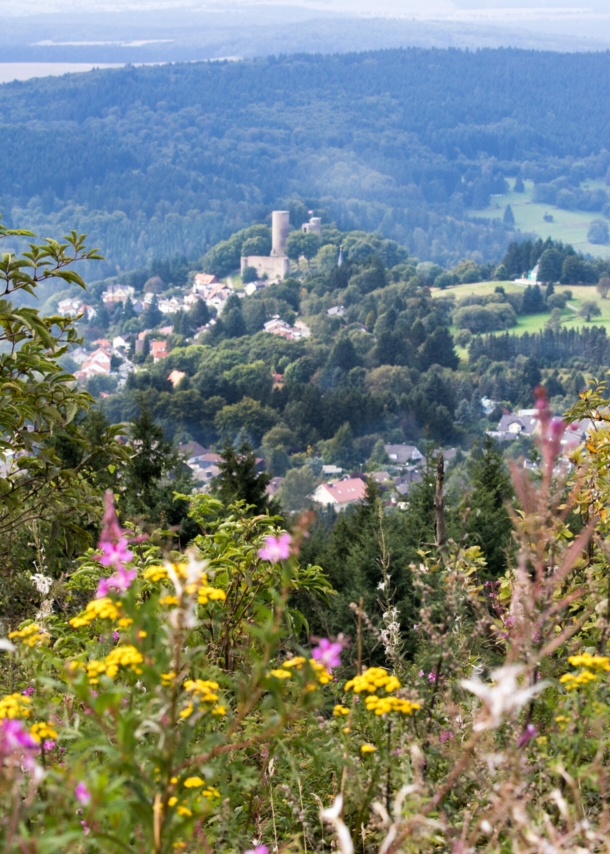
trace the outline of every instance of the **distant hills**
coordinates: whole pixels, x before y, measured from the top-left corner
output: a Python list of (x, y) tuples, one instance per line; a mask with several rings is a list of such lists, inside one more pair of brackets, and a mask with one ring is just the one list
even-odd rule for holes
[[(0, 86), (0, 210), (9, 224), (34, 226), (45, 235), (73, 227), (87, 232), (108, 258), (107, 274), (150, 262), (153, 257), (198, 256), (217, 240), (250, 223), (265, 220), (272, 207), (289, 206), (296, 227), (311, 208), (343, 229), (376, 230), (405, 244), (416, 256), (448, 266), (467, 256), (479, 261), (496, 260), (515, 235), (514, 226), (486, 213), (492, 199), (499, 204), (518, 176), (536, 185), (553, 185), (555, 196), (587, 207), (594, 216), (606, 216), (604, 180), (610, 163), (610, 57), (607, 53), (561, 54), (508, 49), (472, 51), (409, 49), (325, 56), (302, 54), (236, 62), (203, 63), (119, 69)], [(587, 181), (596, 181), (597, 193), (586, 192)]]

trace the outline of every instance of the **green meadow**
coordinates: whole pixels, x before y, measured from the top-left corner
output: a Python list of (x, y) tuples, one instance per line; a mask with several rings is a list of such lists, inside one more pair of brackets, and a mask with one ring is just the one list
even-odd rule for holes
[[(532, 201), (534, 185), (532, 181), (525, 181), (525, 193), (515, 193), (512, 189), (515, 180), (511, 180), (511, 191), (505, 195), (492, 197), (490, 206), (482, 210), (468, 209), (468, 215), (472, 217), (502, 218), (507, 204), (511, 205), (517, 228), (523, 232), (534, 233), (545, 239), (549, 237), (573, 245), (576, 251), (599, 257), (610, 257), (610, 246), (592, 245), (587, 239), (587, 231), (592, 220), (602, 218), (601, 213), (562, 209), (554, 206), (536, 203)], [(603, 179), (585, 181), (582, 187), (592, 189), (599, 187), (607, 188)], [(553, 215), (553, 222), (546, 222), (544, 218), (545, 214)]]

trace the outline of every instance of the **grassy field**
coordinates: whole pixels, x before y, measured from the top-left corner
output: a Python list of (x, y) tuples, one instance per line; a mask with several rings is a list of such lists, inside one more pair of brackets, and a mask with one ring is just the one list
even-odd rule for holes
[[(468, 214), (474, 217), (502, 218), (507, 204), (511, 205), (517, 226), (521, 231), (535, 233), (544, 239), (548, 237), (572, 244), (577, 251), (597, 257), (610, 257), (610, 246), (602, 246), (589, 243), (587, 239), (587, 231), (592, 220), (602, 218), (601, 213), (564, 210), (551, 205), (540, 204), (532, 202), (533, 190), (533, 181), (525, 181), (525, 192), (520, 194), (511, 191), (505, 195), (492, 197), (490, 206), (482, 210), (469, 209)], [(600, 179), (586, 181), (582, 187), (592, 189), (599, 187), (607, 189), (604, 181)], [(546, 213), (553, 215), (554, 221), (550, 223), (544, 221), (543, 217)], [(514, 186), (512, 178), (509, 183)]]
[[(592, 319), (589, 325), (604, 326), (610, 335), (610, 299), (602, 300), (594, 286), (572, 286), (556, 286), (556, 293), (565, 290), (571, 290), (573, 297), (568, 304), (573, 308), (566, 308), (562, 313), (563, 325), (568, 328), (582, 327), (586, 325), (586, 321), (578, 315), (578, 311), (583, 301), (595, 301), (601, 309), (601, 315)], [(492, 293), (497, 285), (502, 285), (507, 292), (523, 292), (523, 287), (512, 282), (499, 282), (493, 281), (473, 284), (461, 285), (443, 290), (432, 289), (432, 297), (447, 296), (453, 293), (457, 303), (461, 297), (472, 294), (481, 295)], [(519, 316), (517, 325), (510, 328), (509, 332), (519, 335), (526, 332), (534, 333), (543, 329), (550, 316), (550, 312), (532, 315)], [(458, 331), (451, 327), (452, 332)]]

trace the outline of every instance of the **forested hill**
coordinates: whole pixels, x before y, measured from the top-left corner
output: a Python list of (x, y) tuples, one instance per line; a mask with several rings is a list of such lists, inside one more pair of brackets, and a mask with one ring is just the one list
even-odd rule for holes
[(180, 253), (194, 257), (238, 227), (264, 218), (272, 206), (296, 196), (345, 228), (377, 229), (405, 244), (419, 256), (446, 264), (477, 252), (482, 260), (497, 259), (513, 236), (510, 225), (467, 217), (467, 210), (486, 208), (492, 195), (506, 191), (506, 178), (520, 176), (542, 183), (561, 179), (577, 185), (585, 179), (603, 177), (610, 163), (610, 58), (608, 53), (559, 54), (500, 49), (474, 52), (409, 49), (329, 56), (300, 55), (232, 63), (204, 63), (109, 70), (0, 86), (0, 212), (17, 226), (26, 220), (43, 230), (74, 226), (88, 232), (112, 263), (128, 269), (153, 257)]

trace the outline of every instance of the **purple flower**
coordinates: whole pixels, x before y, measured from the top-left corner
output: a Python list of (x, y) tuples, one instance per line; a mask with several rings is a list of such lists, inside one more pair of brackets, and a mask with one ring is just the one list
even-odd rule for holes
[(530, 723), (524, 728), (517, 741), (517, 745), (519, 748), (523, 747), (529, 743), (533, 739), (538, 735), (538, 730), (536, 726)]
[(75, 788), (75, 796), (78, 801), (81, 805), (85, 806), (89, 804), (91, 799), (91, 796), (84, 782), (80, 781)]
[(102, 566), (113, 566), (122, 567), (123, 564), (132, 560), (133, 554), (128, 548), (128, 541), (123, 537), (116, 543), (102, 539), (99, 544), (99, 548), (102, 550), (103, 554), (99, 559)]
[(54, 749), (55, 747), (55, 741), (50, 739), (46, 739), (43, 743), (43, 747), (45, 751), (50, 751)]
[(418, 673), (418, 676), (421, 678), (423, 678), (425, 675), (424, 671), (420, 669)]
[(269, 854), (267, 846), (263, 845), (258, 845), (253, 849), (249, 849), (243, 853), (245, 854)]
[(343, 647), (341, 643), (337, 642), (333, 643), (328, 639), (322, 638), (319, 642), (318, 646), (313, 648), (312, 653), (312, 657), (324, 666), (329, 671), (341, 665), (340, 655)]
[(112, 634), (112, 638), (115, 643), (119, 641), (120, 636), (119, 632), (115, 630)]
[(38, 750), (39, 746), (19, 720), (15, 719), (4, 719), (0, 721), (0, 754), (6, 755), (17, 752), (21, 753), (25, 750)]
[(453, 740), (453, 733), (450, 731), (445, 731), (440, 734), (440, 739), (441, 743), (445, 743), (445, 742)]
[(24, 689), (22, 693), (23, 695), (28, 697), (35, 693), (35, 691), (34, 687), (30, 686), (28, 686), (28, 687)]
[(258, 551), (258, 554), (261, 559), (276, 563), (289, 558), (291, 551), (290, 547), (291, 543), (291, 537), (289, 533), (282, 533), (279, 538), (272, 536), (265, 537), (265, 546)]

